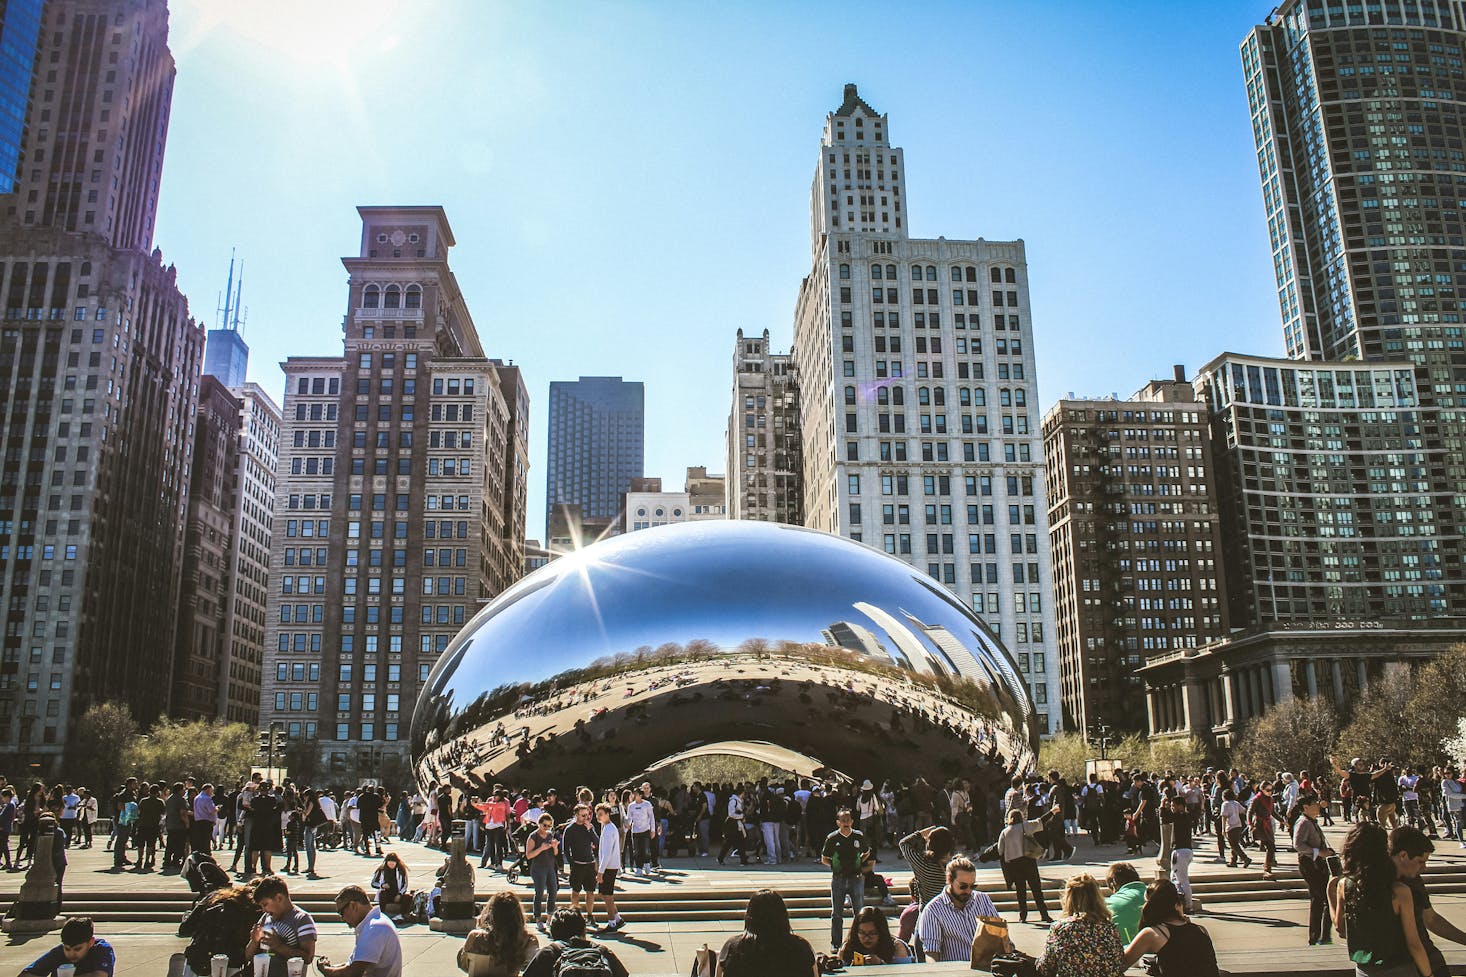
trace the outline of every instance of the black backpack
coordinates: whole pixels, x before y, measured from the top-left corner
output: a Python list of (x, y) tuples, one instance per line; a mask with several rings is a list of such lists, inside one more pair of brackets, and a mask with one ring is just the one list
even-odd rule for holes
[(577, 946), (567, 943), (559, 943), (560, 955), (553, 970), (554, 977), (612, 977), (612, 971), (600, 947), (592, 944)]

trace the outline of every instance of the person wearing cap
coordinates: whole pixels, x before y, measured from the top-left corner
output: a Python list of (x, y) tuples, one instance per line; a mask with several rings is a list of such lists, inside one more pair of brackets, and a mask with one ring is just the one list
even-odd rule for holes
[(1355, 820), (1370, 820), (1371, 799), (1375, 780), (1386, 775), (1389, 771), (1388, 766), (1370, 771), (1362, 757), (1351, 758), (1348, 771), (1339, 765), (1335, 757), (1331, 755), (1328, 759), (1337, 774), (1349, 783), (1353, 799)]

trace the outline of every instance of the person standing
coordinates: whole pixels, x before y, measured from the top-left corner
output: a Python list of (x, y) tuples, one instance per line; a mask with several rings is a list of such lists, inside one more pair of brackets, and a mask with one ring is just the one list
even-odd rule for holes
[(1176, 796), (1171, 800), (1169, 815), (1172, 831), (1172, 849), (1170, 858), (1171, 880), (1181, 894), (1185, 910), (1190, 913), (1192, 906), (1192, 888), (1189, 876), (1189, 868), (1193, 859), (1193, 840), (1196, 827), (1183, 796)]
[(1417, 927), (1414, 900), (1410, 887), (1396, 878), (1396, 866), (1390, 856), (1387, 833), (1380, 825), (1367, 822), (1355, 824), (1346, 837), (1343, 847), (1343, 873), (1328, 881), (1329, 907), (1333, 922), (1346, 941), (1350, 957), (1359, 974), (1383, 977), (1410, 974), (1412, 964), (1416, 975), (1431, 974), (1432, 967)]
[(1222, 820), (1227, 840), (1232, 852), (1228, 867), (1236, 867), (1240, 857), (1245, 868), (1250, 868), (1252, 861), (1243, 848), (1242, 844), (1244, 807), (1236, 798), (1235, 791), (1229, 787), (1223, 791), (1223, 801), (1219, 813)]
[(1047, 804), (1060, 810), (1060, 814), (1054, 821), (1056, 826), (1051, 826), (1049, 830), (1050, 849), (1055, 859), (1066, 859), (1073, 855), (1075, 848), (1068, 840), (1066, 833), (1066, 822), (1071, 817), (1075, 807), (1073, 791), (1062, 774), (1055, 768), (1047, 773), (1050, 788)]
[(586, 913), (589, 918), (596, 881), (598, 843), (595, 830), (591, 825), (591, 811), (588, 805), (583, 803), (576, 806), (572, 822), (564, 829), (562, 837), (564, 858), (569, 866), (570, 909), (580, 911), (581, 894), (586, 893)]
[(252, 802), (253, 823), (250, 829), (249, 852), (246, 873), (253, 874), (257, 856), (261, 875), (273, 874), (272, 863), (273, 853), (283, 847), (279, 801), (274, 794), (272, 782), (267, 780), (262, 783)]
[(113, 851), (114, 856), (113, 869), (119, 871), (131, 863), (125, 856), (134, 825), (137, 820), (137, 778), (130, 777), (120, 791), (113, 797), (114, 815), (114, 825), (116, 836)]
[(192, 821), (189, 830), (189, 843), (193, 851), (211, 854), (213, 845), (218, 816), (218, 810), (214, 800), (215, 787), (211, 784), (205, 783), (193, 801)]
[(1026, 923), (1028, 918), (1028, 893), (1032, 894), (1042, 921), (1046, 923), (1053, 922), (1043, 895), (1036, 857), (1028, 851), (1032, 833), (1043, 828), (1040, 820), (1025, 821), (1022, 808), (1008, 811), (1008, 824), (1000, 834), (996, 845), (1005, 883), (1016, 890), (1021, 922)]
[(482, 815), (485, 829), (485, 840), (479, 868), (487, 868), (491, 859), (496, 870), (502, 871), (502, 864), (507, 848), (507, 833), (509, 813), (509, 806), (507, 796), (503, 789), (496, 786), (487, 800), (477, 806)]
[(7, 870), (13, 868), (10, 844), (10, 836), (14, 827), (18, 807), (15, 801), (13, 790), (8, 786), (0, 790), (0, 845), (3, 849), (4, 866)]
[(841, 808), (836, 815), (837, 829), (827, 835), (822, 847), (821, 862), (831, 869), (831, 951), (837, 953), (844, 937), (843, 913), (845, 900), (849, 899), (854, 914), (858, 914), (864, 905), (864, 871), (866, 863), (873, 860), (874, 856), (863, 834), (854, 829), (854, 814), (849, 808)]
[(718, 858), (719, 865), (724, 864), (726, 857), (735, 847), (739, 855), (741, 864), (748, 865), (748, 858), (746, 850), (747, 844), (744, 833), (745, 798), (741, 792), (735, 790), (730, 794), (726, 808), (726, 818), (723, 828), (723, 842)]
[(973, 942), (982, 918), (999, 916), (995, 906), (986, 894), (976, 889), (975, 880), (976, 868), (969, 859), (959, 856), (949, 861), (946, 867), (947, 884), (940, 895), (923, 908), (918, 919), (917, 928), (926, 962), (970, 961)]
[(333, 966), (326, 957), (318, 957), (317, 966), (323, 977), (402, 977), (402, 954), (400, 940), (393, 923), (382, 915), (379, 909), (372, 905), (364, 889), (353, 884), (342, 889), (334, 899), (338, 914), (356, 933), (355, 945), (350, 960), (344, 966)]
[(1391, 857), (1395, 865), (1397, 879), (1409, 887), (1413, 898), (1417, 932), (1432, 966), (1431, 977), (1449, 977), (1451, 971), (1442, 953), (1430, 939), (1433, 934), (1460, 944), (1466, 944), (1466, 933), (1434, 911), (1429, 893), (1420, 877), (1435, 849), (1430, 840), (1415, 827), (1400, 827), (1390, 834)]
[(354, 849), (368, 856), (372, 856), (372, 840), (377, 839), (376, 857), (382, 857), (382, 841), (379, 835), (382, 798), (375, 787), (367, 786), (359, 792), (356, 803), (356, 810), (359, 821), (359, 830)]
[[(594, 808), (600, 834), (597, 855), (596, 893), (602, 897), (606, 907), (606, 932), (614, 932), (625, 924), (617, 909), (614, 896), (615, 884), (621, 861), (621, 833), (619, 827), (613, 823), (611, 805), (602, 802)], [(593, 917), (595, 899), (593, 894), (588, 900), (588, 917)]]
[[(1265, 863), (1263, 878), (1270, 881), (1274, 878), (1273, 872), (1276, 862), (1276, 846), (1274, 804), (1271, 782), (1263, 781), (1248, 803), (1248, 819), (1251, 827), (1253, 840), (1263, 849)], [(1326, 811), (1326, 806), (1320, 798), (1320, 811)]]
[(632, 792), (632, 800), (626, 809), (632, 848), (631, 870), (636, 874), (644, 876), (649, 874), (652, 836), (654, 828), (655, 811), (651, 803), (646, 800), (641, 789), (637, 789)]
[(1299, 799), (1300, 814), (1295, 823), (1293, 837), (1294, 848), (1297, 853), (1300, 872), (1309, 889), (1310, 906), (1309, 925), (1309, 945), (1331, 944), (1331, 915), (1328, 908), (1328, 887), (1330, 874), (1326, 860), (1335, 854), (1327, 845), (1317, 821), (1321, 804), (1316, 795), (1308, 794)]
[(544, 812), (538, 820), (538, 829), (527, 837), (525, 844), (525, 860), (528, 864), (534, 885), (534, 897), (533, 914), (536, 919), (536, 925), (543, 933), (546, 929), (550, 915), (554, 913), (558, 886), (558, 875), (556, 864), (560, 843), (553, 830), (554, 824), (552, 816)]
[(155, 863), (159, 833), (164, 821), (166, 807), (163, 797), (163, 788), (161, 784), (153, 784), (148, 791), (148, 795), (137, 803), (137, 820), (134, 830), (138, 851), (135, 870), (140, 872), (153, 870)]
[(60, 813), (60, 826), (65, 834), (67, 847), (71, 845), (77, 835), (77, 818), (81, 799), (70, 784), (65, 786), (62, 798), (62, 809)]
[(98, 817), (98, 804), (95, 796), (88, 788), (79, 788), (78, 792), (81, 798), (78, 815), (78, 827), (81, 833), (83, 840), (81, 847), (85, 849), (91, 849), (93, 840), (93, 827)]

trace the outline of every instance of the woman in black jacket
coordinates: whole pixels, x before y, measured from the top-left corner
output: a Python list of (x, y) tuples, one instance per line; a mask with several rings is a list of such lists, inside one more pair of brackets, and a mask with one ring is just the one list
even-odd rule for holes
[(212, 955), (228, 954), (231, 971), (246, 964), (245, 951), (253, 928), (262, 913), (254, 901), (251, 886), (225, 886), (207, 894), (185, 917), (178, 930), (179, 937), (192, 939), (183, 954), (193, 974), (209, 974)]

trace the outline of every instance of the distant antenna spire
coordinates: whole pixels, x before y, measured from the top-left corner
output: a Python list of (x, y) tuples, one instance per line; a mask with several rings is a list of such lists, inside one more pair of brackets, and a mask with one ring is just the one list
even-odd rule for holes
[(232, 326), (230, 326), (235, 332), (239, 332), (241, 324), (240, 318), (242, 305), (242, 290), (244, 275), (244, 263), (241, 259), (240, 266), (240, 274), (238, 283), (236, 287), (234, 306), (234, 317)]
[(222, 307), (219, 311), (220, 315), (219, 328), (230, 329), (231, 304), (234, 299), (234, 279), (235, 249), (231, 247), (231, 256), (228, 281), (224, 295)]

